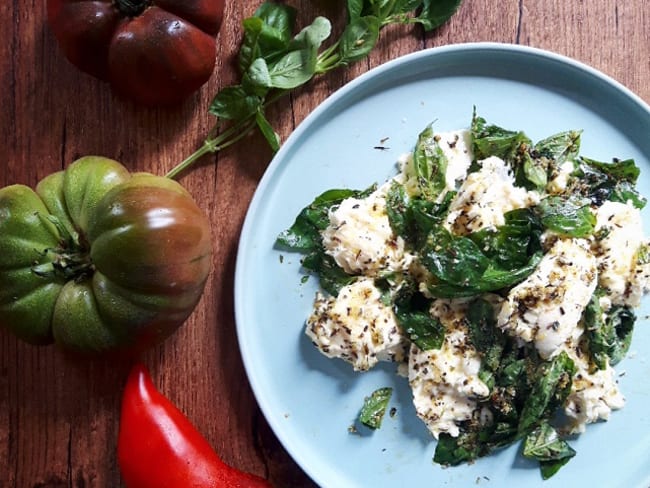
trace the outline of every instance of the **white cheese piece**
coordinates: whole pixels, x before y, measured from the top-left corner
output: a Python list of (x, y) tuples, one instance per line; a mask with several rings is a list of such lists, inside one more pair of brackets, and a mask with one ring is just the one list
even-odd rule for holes
[(369, 369), (381, 360), (403, 361), (405, 345), (402, 335), (391, 307), (382, 304), (380, 291), (375, 287), (372, 279), (360, 278), (352, 284), (342, 288), (336, 298), (317, 293), (313, 311), (307, 322), (306, 333), (323, 354), (331, 358), (340, 358), (350, 362), (355, 370), (364, 371)]
[(565, 341), (577, 338), (583, 332), (578, 324), (584, 309), (589, 302), (597, 284), (597, 274), (596, 259), (586, 247), (586, 241), (577, 239), (558, 239), (544, 256), (534, 272), (525, 280), (512, 289), (498, 314), (497, 325), (505, 331), (527, 342), (533, 342), (542, 357), (546, 359), (558, 353)]
[(390, 186), (388, 182), (364, 199), (352, 198), (345, 199), (329, 213), (330, 224), (322, 233), (323, 241), (327, 254), (331, 255), (339, 266), (350, 274), (364, 274), (370, 276), (375, 276), (382, 271), (399, 271), (408, 267), (410, 257), (404, 253), (404, 242), (402, 238), (394, 235), (386, 211), (386, 194)]
[(556, 173), (552, 175), (546, 186), (546, 191), (550, 194), (558, 194), (563, 192), (566, 190), (571, 173), (575, 170), (575, 165), (573, 161), (565, 161), (558, 169)]
[(583, 353), (578, 355), (574, 352), (569, 354), (576, 366), (577, 371), (574, 377), (571, 391), (565, 403), (564, 411), (570, 422), (568, 429), (570, 433), (580, 433), (585, 431), (586, 424), (592, 423), (601, 420), (607, 420), (612, 410), (623, 408), (625, 400), (619, 389), (615, 378), (617, 372), (610, 366), (603, 370), (597, 370), (591, 373), (589, 372), (590, 366), (587, 360), (587, 355)]
[(515, 186), (514, 178), (505, 162), (498, 157), (490, 157), (480, 162), (482, 169), (468, 175), (450, 206), (450, 211), (445, 225), (451, 231), (459, 235), (465, 235), (485, 228), (501, 226), (505, 223), (504, 213), (514, 209), (527, 207), (537, 204), (540, 199), (539, 193)]
[[(435, 132), (432, 137), (439, 146), (447, 160), (447, 166), (445, 176), (446, 190), (456, 190), (460, 181), (464, 179), (471, 164), (473, 157), (471, 146), (471, 133), (467, 129), (447, 132)], [(405, 186), (407, 194), (416, 196), (419, 192), (416, 174), (413, 164), (413, 155), (410, 153), (399, 158), (399, 162), (401, 173), (396, 179)]]
[(441, 433), (447, 433), (452, 436), (458, 436), (460, 422), (470, 419), (477, 406), (477, 399), (486, 397), (489, 393), (489, 388), (478, 378), (481, 362), (480, 356), (469, 340), (465, 320), (467, 301), (459, 300), (441, 300), (433, 301), (431, 309), (432, 316), (437, 317), (446, 329), (444, 343), (440, 349), (424, 351), (412, 343), (409, 355), (409, 381), (412, 391), (414, 405), (418, 416), (425, 424), (434, 437), (438, 438)]
[(645, 244), (640, 211), (631, 205), (617, 202), (606, 201), (597, 211), (596, 216), (597, 220), (595, 234), (605, 236), (595, 240), (592, 248), (598, 259), (599, 279), (599, 285), (605, 289), (613, 304), (622, 305), (639, 306), (642, 295), (647, 288), (650, 274), (650, 266), (646, 263), (639, 263), (639, 249)]

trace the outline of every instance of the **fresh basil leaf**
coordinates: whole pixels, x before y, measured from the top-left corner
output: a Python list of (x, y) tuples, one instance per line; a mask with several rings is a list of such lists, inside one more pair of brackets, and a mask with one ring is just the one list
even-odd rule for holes
[(461, 4), (461, 0), (424, 0), (423, 3), (422, 9), (414, 20), (422, 24), (425, 31), (430, 31), (438, 27), (451, 18)]
[(600, 298), (605, 293), (599, 288), (592, 297), (583, 314), (583, 320), (590, 356), (595, 365), (600, 369), (605, 369), (608, 364), (615, 365), (622, 360), (629, 349), (633, 331), (636, 320), (636, 316), (632, 308), (624, 306), (615, 305), (605, 314), (600, 304)]
[(429, 199), (434, 200), (443, 192), (446, 187), (446, 174), (448, 162), (434, 134), (432, 127), (430, 125), (420, 133), (413, 154), (413, 160), (418, 187), (424, 196)]
[(369, 428), (374, 430), (380, 428), (393, 391), (391, 387), (384, 387), (376, 390), (369, 396), (364, 399), (364, 403), (359, 414), (359, 422)]
[(253, 16), (243, 20), (244, 36), (238, 58), (238, 64), (241, 73), (245, 73), (253, 61), (258, 58), (262, 58), (271, 63), (285, 52), (290, 42), (296, 19), (296, 10), (291, 7), (270, 2), (265, 2), (258, 9)]
[(429, 311), (430, 307), (430, 301), (426, 299), (419, 293), (415, 289), (415, 284), (404, 284), (398, 291), (394, 300), (394, 304), (393, 309), (398, 323), (403, 331), (409, 338), (413, 342), (423, 351), (441, 348), (445, 337), (445, 331), (444, 327), (436, 318), (432, 317)]
[(273, 152), (277, 152), (280, 147), (280, 139), (278, 134), (274, 130), (272, 126), (265, 116), (262, 110), (258, 110), (256, 117), (256, 122), (261, 132), (264, 136), (267, 141)]
[(311, 79), (315, 73), (316, 61), (316, 54), (312, 48), (300, 49), (302, 50), (291, 51), (286, 54), (276, 63), (269, 67), (269, 74), (272, 87), (287, 90), (295, 88), (302, 85)]
[(211, 103), (209, 110), (210, 114), (220, 118), (231, 120), (242, 120), (256, 113), (262, 103), (261, 98), (248, 92), (240, 85), (234, 85), (223, 89), (217, 94)]
[(347, 0), (348, 23), (350, 23), (361, 16), (364, 6), (364, 0)]
[(596, 217), (591, 210), (589, 202), (583, 199), (574, 197), (566, 198), (558, 196), (551, 196), (541, 200), (535, 209), (539, 216), (544, 227), (564, 236), (579, 238), (588, 237), (593, 234), (596, 223)]
[[(246, 90), (252, 93), (260, 95), (266, 94), (272, 86), (272, 82), (267, 62), (262, 58), (257, 58), (252, 62), (244, 76), (242, 81)], [(261, 88), (258, 92), (257, 90)]]
[(556, 430), (547, 422), (543, 422), (536, 428), (527, 435), (524, 442), (523, 455), (530, 459), (534, 459), (539, 461), (543, 479), (547, 479), (552, 476), (576, 454), (576, 451), (564, 440), (560, 438)]
[(331, 22), (326, 18), (318, 15), (311, 24), (300, 31), (289, 44), (289, 49), (294, 50), (307, 49), (318, 50), (322, 44), (331, 34)]
[(339, 43), (339, 64), (346, 65), (363, 58), (366, 57), (375, 46), (378, 41), (380, 25), (378, 18), (374, 16), (365, 16), (356, 18), (347, 25), (341, 36)]
[(555, 412), (555, 408), (564, 402), (570, 391), (574, 374), (576, 370), (573, 362), (563, 350), (561, 353), (538, 366), (531, 391), (524, 404), (519, 421), (518, 429), (519, 435), (525, 435)]

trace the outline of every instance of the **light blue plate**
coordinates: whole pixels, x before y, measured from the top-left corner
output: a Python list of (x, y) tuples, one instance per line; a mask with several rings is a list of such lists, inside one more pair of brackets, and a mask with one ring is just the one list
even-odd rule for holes
[[(595, 70), (564, 57), (531, 48), (498, 44), (465, 44), (417, 52), (371, 70), (333, 94), (296, 129), (269, 166), (252, 201), (241, 235), (235, 278), (235, 307), (238, 337), (247, 374), (261, 408), (276, 435), (297, 463), (320, 485), (327, 488), (424, 486), (433, 487), (511, 486), (642, 488), (650, 487), (650, 332), (648, 299), (640, 311), (630, 356), (617, 366), (621, 388), (627, 399), (626, 408), (613, 414), (608, 422), (588, 426), (587, 432), (571, 442), (578, 455), (554, 477), (543, 483), (536, 464), (523, 460), (517, 445), (467, 465), (445, 469), (431, 461), (436, 443), (415, 415), (406, 379), (394, 375), (395, 365), (384, 365), (365, 374), (354, 373), (346, 362), (324, 358), (304, 336), (304, 322), (309, 314), (316, 289), (316, 279), (301, 283), (300, 256), (274, 249), (275, 238), (316, 195), (329, 188), (365, 188), (395, 174), (397, 156), (411, 150), (420, 131), (432, 121), (437, 131), (468, 127), (474, 105), (486, 120), (507, 128), (524, 130), (534, 141), (567, 129), (584, 129), (581, 154), (595, 159), (634, 158), (642, 170), (640, 190), (650, 197), (650, 108), (624, 87)], [(381, 385), (396, 388), (390, 406), (396, 408), (396, 416), (386, 416), (380, 431), (349, 434), (364, 398)], [(646, 233), (650, 230), (649, 213), (645, 213)]]

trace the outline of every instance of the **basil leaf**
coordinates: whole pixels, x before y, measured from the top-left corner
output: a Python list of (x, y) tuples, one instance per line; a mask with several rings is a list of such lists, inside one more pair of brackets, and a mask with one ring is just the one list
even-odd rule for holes
[(397, 183), (393, 183), (388, 191), (386, 201), (386, 210), (393, 232), (402, 238), (415, 249), (421, 248), (430, 232), (443, 223), (456, 192), (447, 192), (440, 203), (417, 197), (409, 198), (404, 187)]
[(320, 232), (329, 226), (329, 210), (334, 206), (338, 204), (346, 198), (355, 197), (361, 197), (368, 194), (375, 187), (370, 187), (372, 188), (365, 191), (359, 191), (343, 189), (334, 189), (326, 191), (315, 198), (313, 202), (304, 208), (297, 217), (293, 225), (278, 236), (276, 244), (282, 247), (293, 250), (306, 252), (320, 249), (322, 240)]
[(342, 65), (346, 65), (363, 58), (367, 56), (377, 43), (379, 38), (380, 23), (378, 18), (374, 16), (364, 16), (353, 19), (346, 27), (340, 38), (339, 49), (339, 54), (340, 58), (338, 63)]
[(342, 288), (351, 284), (358, 278), (348, 274), (336, 263), (333, 257), (327, 254), (320, 248), (311, 252), (304, 257), (302, 261), (302, 266), (318, 275), (320, 286), (328, 293), (333, 296), (337, 296)]
[(473, 152), (475, 160), (481, 160), (491, 156), (495, 156), (500, 158), (510, 165), (515, 172), (516, 177), (532, 143), (524, 132), (507, 130), (495, 125), (491, 125), (487, 124), (486, 120), (478, 116), (474, 113), (470, 129), (472, 137), (472, 142)]
[(577, 160), (577, 168), (570, 182), (569, 191), (589, 198), (594, 205), (599, 206), (605, 201), (609, 200), (624, 203), (631, 201), (636, 208), (642, 209), (647, 202), (646, 198), (640, 195), (634, 185), (640, 173), (639, 169), (631, 159), (625, 160), (615, 160), (611, 163), (600, 162), (580, 156)]
[(573, 160), (578, 156), (582, 131), (574, 130), (558, 133), (542, 140), (538, 141), (533, 148), (533, 153), (536, 158), (542, 158), (553, 162), (555, 166), (559, 166), (568, 160)]
[(247, 91), (262, 96), (264, 96), (272, 86), (272, 82), (267, 63), (263, 58), (257, 58), (252, 62), (247, 71), (243, 76), (242, 83)]
[(291, 7), (270, 2), (264, 2), (257, 10), (252, 17), (243, 20), (244, 36), (238, 58), (238, 64), (241, 73), (245, 73), (253, 61), (259, 57), (271, 62), (286, 51), (291, 39), (296, 17), (296, 10)]
[(348, 23), (350, 23), (361, 16), (364, 6), (364, 0), (347, 0)]
[(563, 350), (561, 353), (551, 359), (540, 364), (536, 371), (533, 383), (532, 390), (526, 400), (521, 413), (518, 428), (519, 435), (525, 435), (540, 424), (542, 420), (554, 413), (556, 407), (563, 403), (571, 389), (572, 379), (575, 373), (575, 364)]
[(441, 348), (444, 341), (445, 333), (444, 327), (436, 318), (432, 317), (429, 311), (430, 307), (430, 301), (417, 292), (415, 283), (405, 283), (398, 290), (395, 296), (393, 310), (398, 323), (403, 332), (408, 336), (411, 341), (424, 351)]
[(392, 395), (392, 388), (388, 387), (384, 387), (376, 390), (369, 396), (364, 399), (364, 403), (359, 414), (359, 421), (365, 426), (374, 430), (380, 428), (389, 402)]
[(561, 235), (578, 238), (582, 238), (587, 237), (593, 234), (596, 223), (596, 217), (590, 207), (589, 202), (576, 197), (564, 198), (557, 196), (551, 196), (541, 200), (535, 210), (539, 214), (542, 224), (547, 228)]
[(456, 466), (464, 462), (468, 462), (473, 460), (480, 456), (480, 446), (475, 432), (461, 432), (457, 438), (445, 433), (440, 434), (436, 446), (434, 454), (433, 461), (439, 464), (447, 466)]
[(425, 31), (430, 31), (438, 27), (447, 21), (456, 11), (460, 5), (461, 0), (424, 0), (422, 8), (418, 15), (414, 20), (422, 24)]
[(556, 430), (547, 422), (542, 422), (541, 425), (529, 433), (526, 437), (524, 442), (523, 455), (528, 458), (540, 461), (540, 466), (543, 479), (547, 479), (552, 476), (576, 454), (576, 451), (564, 440), (560, 438)]
[(270, 83), (272, 87), (287, 90), (295, 88), (307, 82), (314, 76), (316, 67), (316, 54), (312, 48), (307, 48), (288, 52), (276, 63), (269, 67)]
[(331, 23), (327, 18), (319, 16), (315, 18), (311, 24), (303, 29), (294, 38), (289, 45), (289, 50), (309, 49), (313, 49), (317, 51), (325, 40), (331, 35)]
[(278, 134), (274, 130), (272, 126), (266, 118), (262, 110), (258, 110), (256, 117), (256, 122), (261, 132), (266, 139), (273, 152), (277, 152), (280, 147), (280, 139)]
[(600, 369), (605, 369), (608, 364), (615, 365), (623, 358), (629, 349), (636, 317), (634, 311), (629, 307), (614, 305), (605, 315), (600, 304), (600, 298), (605, 294), (599, 288), (592, 297), (583, 314), (583, 321), (586, 334), (588, 347), (592, 361)]
[(434, 200), (443, 192), (446, 187), (446, 174), (448, 161), (434, 135), (433, 129), (430, 125), (420, 133), (413, 154), (414, 167), (418, 186), (422, 194), (430, 200)]
[(502, 331), (496, 327), (496, 320), (494, 308), (490, 303), (483, 299), (477, 299), (469, 305), (467, 313), (467, 321), (470, 340), (482, 358), (482, 367), (493, 372), (498, 369), (505, 344), (506, 338)]
[(251, 115), (256, 113), (262, 102), (261, 98), (248, 92), (240, 85), (223, 88), (215, 97), (211, 103), (209, 110), (210, 114), (224, 119), (233, 120), (241, 120)]

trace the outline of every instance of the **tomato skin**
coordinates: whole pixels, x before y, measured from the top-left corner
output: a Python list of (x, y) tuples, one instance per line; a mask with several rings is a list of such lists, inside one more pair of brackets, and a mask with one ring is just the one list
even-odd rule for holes
[(28, 342), (36, 344), (56, 343), (67, 350), (83, 354), (137, 353), (164, 340), (186, 320), (200, 299), (211, 265), (211, 242), (209, 222), (186, 190), (174, 180), (143, 173), (132, 174), (116, 161), (97, 157), (85, 157), (71, 164), (67, 169), (44, 178), (34, 190), (22, 185), (15, 185), (0, 189), (0, 324)]
[(130, 1), (143, 6), (143, 11), (130, 15), (119, 6), (124, 0), (47, 0), (48, 22), (65, 55), (72, 64), (95, 77), (108, 81), (117, 93), (138, 103), (149, 106), (177, 104), (197, 90), (211, 77), (216, 61), (216, 37), (223, 18), (224, 0), (174, 0)]

